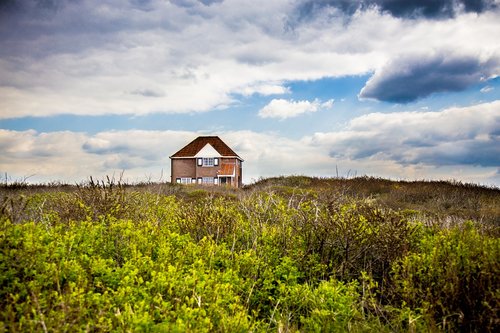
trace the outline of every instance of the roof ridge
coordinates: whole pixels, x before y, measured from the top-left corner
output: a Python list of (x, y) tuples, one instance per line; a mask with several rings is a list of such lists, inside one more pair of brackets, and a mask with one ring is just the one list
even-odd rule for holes
[(218, 136), (209, 135), (211, 136), (199, 136), (193, 140), (170, 157), (172, 158), (181, 157), (193, 157), (204, 147), (209, 144), (223, 157), (236, 157), (242, 159)]

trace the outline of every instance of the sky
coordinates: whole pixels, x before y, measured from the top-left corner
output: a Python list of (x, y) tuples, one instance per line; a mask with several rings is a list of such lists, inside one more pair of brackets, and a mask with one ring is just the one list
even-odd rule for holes
[(265, 176), (298, 175), (325, 177), (373, 176), (401, 180), (453, 180), (500, 187), (500, 0), (169, 0), (0, 0), (0, 177), (2, 181), (57, 182), (83, 182), (90, 176), (122, 175), (127, 182), (170, 181), (170, 156), (199, 135), (217, 135), (244, 159), (243, 182), (249, 184)]

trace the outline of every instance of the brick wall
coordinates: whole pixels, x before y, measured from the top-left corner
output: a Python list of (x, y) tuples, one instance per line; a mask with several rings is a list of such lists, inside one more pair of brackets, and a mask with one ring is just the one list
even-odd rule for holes
[(196, 176), (199, 177), (217, 177), (217, 173), (220, 168), (220, 166), (208, 167), (196, 166)]
[(176, 182), (176, 178), (189, 177), (195, 177), (196, 171), (196, 162), (194, 158), (190, 159), (171, 159), (171, 182), (174, 183)]

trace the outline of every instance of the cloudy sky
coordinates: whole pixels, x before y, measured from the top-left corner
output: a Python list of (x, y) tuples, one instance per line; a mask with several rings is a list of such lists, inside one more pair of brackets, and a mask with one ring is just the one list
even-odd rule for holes
[(343, 176), (364, 175), (402, 179), (452, 179), (500, 187), (500, 0), (174, 0), (0, 0), (0, 173), (11, 180), (28, 178), (32, 182), (62, 181), (73, 182), (123, 172), (127, 181), (170, 180), (169, 156), (199, 135), (218, 135), (244, 159), (244, 183), (249, 183), (261, 177), (294, 174), (318, 176)]

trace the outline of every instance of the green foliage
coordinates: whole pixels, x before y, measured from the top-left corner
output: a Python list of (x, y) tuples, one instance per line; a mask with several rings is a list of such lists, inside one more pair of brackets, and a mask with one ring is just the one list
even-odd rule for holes
[[(476, 222), (462, 223), (458, 220), (451, 225), (439, 217), (434, 220), (415, 209), (393, 210), (371, 198), (352, 196), (349, 189), (320, 187), (322, 180), (303, 177), (276, 180), (277, 185), (266, 184), (265, 190), (252, 189), (237, 192), (174, 186), (170, 187), (130, 188), (111, 179), (106, 182), (91, 181), (71, 191), (9, 192), (0, 206), (0, 331), (56, 331), (241, 332), (258, 331), (345, 332), (496, 331), (499, 327), (499, 266), (500, 248), (498, 226)], [(374, 184), (380, 196), (389, 193), (385, 181)]]
[(438, 326), (447, 331), (459, 329), (463, 331), (492, 331), (500, 325), (499, 317), (500, 305), (500, 239), (481, 235), (471, 222), (462, 226), (425, 236), (421, 239), (418, 251), (410, 254), (394, 265), (394, 282), (396, 286), (396, 293), (404, 303), (413, 308), (421, 308), (425, 314), (432, 318)]

